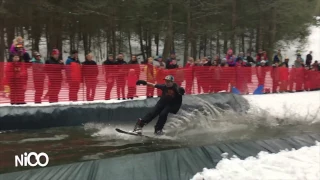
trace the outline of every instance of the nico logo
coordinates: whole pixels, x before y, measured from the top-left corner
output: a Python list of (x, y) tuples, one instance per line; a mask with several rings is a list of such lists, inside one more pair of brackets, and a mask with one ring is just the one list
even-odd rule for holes
[[(15, 155), (15, 167), (18, 167), (18, 163), (21, 166), (29, 166), (33, 167), (37, 166), (46, 167), (49, 162), (49, 158), (47, 154), (42, 152), (38, 154), (35, 152), (31, 152), (29, 153), (25, 152), (25, 153), (20, 155), (20, 158), (19, 155)], [(43, 160), (41, 163), (40, 158), (45, 160), (45, 163)], [(35, 161), (32, 160), (34, 159)], [(41, 158), (42, 157), (44, 158)]]

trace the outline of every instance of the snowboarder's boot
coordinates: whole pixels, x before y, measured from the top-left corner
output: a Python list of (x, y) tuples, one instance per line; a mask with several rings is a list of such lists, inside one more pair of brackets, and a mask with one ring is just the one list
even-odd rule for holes
[(165, 135), (163, 134), (165, 133), (161, 130), (155, 130), (154, 134), (157, 136)]
[(144, 125), (144, 123), (143, 123), (141, 118), (139, 118), (134, 128), (133, 132), (136, 133), (140, 135), (142, 134), (142, 129)]

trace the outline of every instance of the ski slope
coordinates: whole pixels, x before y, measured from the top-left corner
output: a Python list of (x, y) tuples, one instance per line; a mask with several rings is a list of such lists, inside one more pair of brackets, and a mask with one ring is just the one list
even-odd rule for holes
[[(244, 160), (234, 157), (230, 159), (224, 158), (218, 163), (215, 169), (208, 169), (204, 168), (203, 172), (197, 174), (191, 179), (193, 180), (252, 180), (256, 179), (263, 180), (281, 180), (316, 180), (320, 178), (320, 143), (316, 141), (316, 145), (311, 147), (304, 147), (297, 150), (283, 150), (276, 154), (270, 154), (266, 152), (261, 152), (255, 157), (249, 157)], [(222, 155), (225, 157), (226, 153)]]

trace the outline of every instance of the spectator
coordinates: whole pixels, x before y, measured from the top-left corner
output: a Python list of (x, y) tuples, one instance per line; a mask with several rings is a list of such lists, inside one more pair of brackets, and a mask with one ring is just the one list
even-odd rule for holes
[(107, 60), (103, 62), (105, 78), (107, 87), (106, 86), (105, 96), (105, 100), (110, 100), (111, 92), (112, 88), (113, 88), (116, 76), (115, 72), (116, 68), (116, 61), (114, 59), (112, 54), (109, 54)]
[(207, 57), (203, 57), (201, 60), (201, 64), (204, 66), (211, 66), (212, 65), (208, 58)]
[(296, 59), (294, 64), (296, 68), (300, 68), (303, 67), (303, 62), (300, 55), (299, 57), (298, 55), (297, 59)]
[(10, 100), (12, 105), (17, 104), (15, 105), (21, 104), (25, 104), (25, 91), (26, 87), (25, 84), (26, 72), (25, 63), (21, 62), (19, 54), (12, 54), (12, 62), (8, 63), (7, 67), (6, 68), (6, 83), (9, 85), (10, 89)]
[(226, 57), (225, 57), (227, 61), (231, 59), (232, 59), (233, 55), (233, 51), (230, 47), (227, 52)]
[(58, 96), (61, 89), (62, 79), (62, 69), (64, 68), (63, 64), (64, 65), (62, 60), (59, 60), (59, 57), (60, 53), (58, 49), (53, 49), (51, 53), (51, 55), (50, 59), (46, 61), (46, 71), (49, 81), (48, 93), (47, 94), (49, 98), (49, 102), (51, 103), (58, 102)]
[(126, 65), (125, 67), (124, 65), (128, 64), (127, 63), (124, 59), (123, 54), (120, 53), (117, 58), (116, 64), (119, 66), (117, 68), (118, 72), (116, 77), (117, 87), (117, 96), (119, 101), (121, 99), (119, 94), (121, 94), (124, 101), (126, 99), (125, 96), (126, 76), (127, 78), (128, 72)]
[(306, 66), (310, 67), (312, 63), (313, 58), (312, 53), (314, 52), (310, 51), (308, 55), (306, 57)]
[(297, 55), (297, 60), (299, 58), (301, 60), (302, 64), (305, 64), (304, 60), (299, 52)]
[(179, 68), (178, 63), (177, 65), (177, 60), (176, 59), (172, 59), (170, 63), (167, 65), (166, 64), (167, 69), (174, 69)]
[(280, 78), (279, 71), (279, 67), (278, 69), (279, 65), (277, 61), (276, 63), (272, 65), (273, 67), (273, 69), (271, 71), (271, 77), (273, 81), (273, 86), (272, 91), (273, 93), (277, 93), (279, 91), (277, 91), (279, 84), (279, 76)]
[(247, 66), (250, 67), (255, 63), (254, 59), (252, 57), (250, 52), (248, 52), (246, 58), (245, 59), (247, 62)]
[(39, 52), (34, 52), (34, 55), (31, 61), (32, 65), (33, 74), (33, 78), (35, 91), (35, 98), (34, 102), (37, 103), (41, 103), (41, 98), (43, 94), (44, 88), (45, 71), (44, 70), (44, 62), (41, 58), (41, 56)]
[(197, 79), (199, 82), (200, 87), (202, 88), (204, 93), (209, 93), (211, 83), (213, 79), (212, 80), (212, 76), (209, 70), (211, 65), (210, 61), (205, 57), (204, 56), (201, 60), (201, 62), (202, 66), (206, 66), (207, 68), (202, 67), (202, 68), (197, 69), (198, 73), (197, 71), (198, 78)]
[(213, 60), (212, 65), (213, 66), (220, 66), (218, 62), (218, 60)]
[(99, 73), (99, 70), (97, 64), (93, 59), (93, 55), (92, 53), (88, 53), (85, 58), (85, 60), (82, 64), (82, 68), (83, 76), (86, 87), (86, 99), (89, 101), (93, 101), (95, 96), (96, 89), (97, 83), (97, 77)]
[[(147, 66), (146, 64), (145, 69), (147, 80), (147, 82), (154, 83), (155, 83), (156, 71), (156, 70), (153, 65), (153, 59), (154, 58), (150, 57), (148, 59)], [(147, 90), (146, 94), (147, 98), (152, 98), (154, 95), (154, 88), (149, 86), (147, 86)]]
[(20, 58), (19, 62), (24, 62), (29, 63), (31, 59), (29, 53), (27, 53), (25, 49), (23, 44), (22, 43), (18, 43), (17, 45), (16, 43), (14, 48), (10, 50), (10, 55), (8, 59), (8, 62), (12, 62), (13, 55), (17, 55), (18, 54)]
[[(165, 62), (163, 62), (162, 56), (158, 56), (153, 62), (153, 64), (156, 69), (156, 82), (162, 84), (164, 80), (163, 79), (165, 78), (167, 70), (166, 72), (165, 68), (166, 70), (166, 66)], [(162, 93), (162, 90), (160, 89), (155, 90), (157, 91), (157, 96), (160, 97), (161, 97)]]
[(136, 70), (132, 68), (129, 70), (128, 77), (128, 93), (127, 98), (129, 99), (133, 99), (136, 94), (136, 83), (138, 79), (137, 74), (135, 71)]
[[(133, 69), (136, 71), (134, 71), (136, 75), (136, 76), (139, 80), (140, 76), (140, 72), (141, 72), (140, 66), (138, 60), (136, 56), (132, 56), (131, 59), (128, 64), (129, 64), (131, 65), (129, 69)], [(134, 97), (138, 97), (136, 93), (136, 89), (135, 87), (134, 96)]]
[(163, 62), (162, 56), (158, 56), (155, 60), (154, 62), (153, 60), (153, 65), (158, 68), (165, 69), (166, 69), (166, 63)]
[(320, 63), (319, 65), (318, 61), (316, 61), (312, 64), (312, 68), (316, 71), (320, 71)]
[(234, 67), (236, 63), (236, 59), (237, 59), (235, 55), (233, 55), (233, 51), (230, 49), (228, 52), (226, 57), (228, 66), (230, 67)]
[(209, 74), (211, 74), (210, 79), (211, 79), (209, 83), (210, 84), (210, 88), (209, 92), (213, 93), (214, 92), (219, 92), (221, 88), (220, 83), (221, 83), (220, 79), (221, 81), (221, 69), (220, 65), (219, 65), (217, 60), (214, 60), (212, 64), (212, 68), (211, 66), (210, 69), (209, 69), (211, 73)]
[(80, 62), (78, 59), (78, 52), (77, 50), (73, 50), (72, 49), (71, 54), (66, 61), (67, 69), (67, 75), (69, 86), (69, 101), (77, 101), (78, 99), (78, 93), (80, 88), (81, 78), (81, 69)]
[(288, 89), (289, 73), (288, 68), (287, 68), (285, 63), (281, 63), (283, 64), (280, 64), (278, 70), (279, 68), (279, 74), (280, 88), (280, 92), (286, 92), (288, 91), (287, 87)]
[(194, 78), (194, 71), (195, 63), (193, 58), (191, 57), (189, 57), (188, 61), (185, 67), (186, 68), (185, 71), (186, 88), (186, 94), (192, 94), (192, 90)]
[(213, 61), (215, 61), (219, 64), (221, 64), (221, 60), (219, 55), (216, 55)]
[(166, 61), (166, 67), (169, 67), (170, 63), (171, 65), (172, 60), (176, 60), (176, 56), (175, 52), (171, 52), (170, 56)]
[(132, 56), (130, 61), (128, 63), (130, 66), (129, 70), (130, 69), (134, 69), (137, 77), (139, 78), (140, 77), (140, 73), (141, 69), (140, 71), (140, 66), (136, 56)]
[[(22, 37), (20, 36), (19, 36), (14, 39), (12, 44), (10, 48), (10, 53), (15, 53), (16, 51), (16, 47), (19, 43), (20, 44), (23, 46), (24, 45), (24, 41)], [(25, 48), (24, 51), (25, 53)]]
[(281, 64), (282, 62), (282, 56), (280, 48), (275, 56), (274, 55), (273, 63), (276, 64), (276, 63)]
[(241, 61), (245, 60), (245, 57), (243, 52), (240, 52), (237, 58), (237, 62), (239, 60), (243, 60)]
[(285, 66), (288, 68), (289, 68), (289, 58), (287, 56), (284, 61)]
[(259, 82), (258, 86), (263, 85), (265, 85), (265, 80), (267, 69), (266, 65), (266, 61), (263, 60), (257, 65), (256, 70), (257, 71), (256, 73), (258, 80), (258, 84)]

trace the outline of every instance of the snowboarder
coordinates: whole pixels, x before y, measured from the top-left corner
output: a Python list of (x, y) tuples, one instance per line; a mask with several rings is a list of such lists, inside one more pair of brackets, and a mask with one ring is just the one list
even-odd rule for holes
[(147, 82), (143, 80), (138, 80), (136, 84), (139, 85), (145, 85), (153, 87), (162, 90), (162, 95), (160, 99), (152, 110), (142, 118), (139, 118), (138, 121), (135, 126), (133, 132), (137, 133), (138, 134), (142, 134), (142, 128), (147, 124), (151, 122), (155, 117), (159, 115), (159, 118), (155, 126), (155, 132), (153, 132), (157, 135), (164, 135), (163, 130), (162, 130), (167, 120), (167, 117), (169, 113), (171, 113), (176, 114), (179, 110), (181, 106), (182, 102), (182, 96), (183, 96), (185, 92), (184, 88), (180, 87), (174, 82), (174, 77), (171, 75), (169, 75), (164, 78), (165, 82), (165, 84), (155, 84)]

